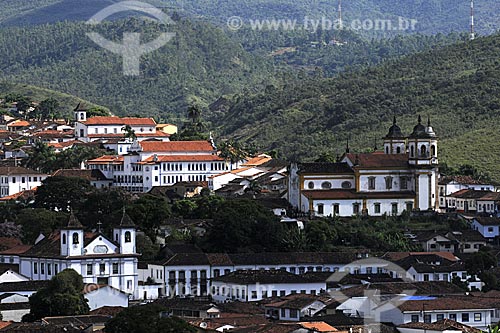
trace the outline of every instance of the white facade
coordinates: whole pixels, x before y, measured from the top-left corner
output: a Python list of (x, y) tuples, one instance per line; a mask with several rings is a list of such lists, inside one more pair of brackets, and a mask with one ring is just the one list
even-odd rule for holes
[(376, 309), (380, 319), (383, 322), (391, 322), (397, 325), (405, 324), (414, 321), (425, 322), (423, 321), (434, 322), (444, 319), (450, 319), (463, 324), (483, 330), (487, 329), (488, 326), (491, 325), (491, 313), (495, 309), (486, 309), (483, 307), (478, 305), (475, 309), (468, 306), (464, 306), (464, 309), (458, 309), (450, 310), (445, 307), (443, 309), (431, 310), (425, 308), (425, 301), (421, 301), (423, 307), (417, 310), (409, 311), (410, 310), (403, 311), (395, 306), (391, 303), (387, 303)]
[[(473, 220), (472, 224), (472, 228), (475, 230), (479, 231), (483, 236), (483, 237), (491, 239), (491, 238), (495, 238), (500, 236), (500, 219), (496, 218), (480, 218), (480, 220), (477, 218)], [(483, 220), (487, 222), (482, 222)]]
[(20, 167), (0, 167), (0, 197), (4, 197), (8, 196), (24, 191), (33, 189), (33, 188), (41, 186), (42, 182), (47, 176), (46, 174), (42, 174), (36, 171)]
[(363, 214), (375, 216), (390, 215), (400, 215), (405, 211), (418, 210), (422, 211), (439, 209), (437, 194), (438, 184), (437, 138), (429, 122), (427, 127), (421, 124), (421, 118), (409, 137), (404, 137), (395, 121), (385, 138), (384, 152), (357, 154), (350, 153), (348, 148), (339, 163), (314, 163), (292, 164), (289, 175), (288, 199), (293, 206), (303, 212), (308, 212), (317, 216), (341, 216), (346, 217)]
[(261, 301), (262, 299), (270, 297), (274, 295), (284, 296), (297, 293), (300, 293), (312, 295), (317, 295), (326, 290), (326, 282), (308, 282), (296, 283), (281, 283), (265, 284), (253, 283), (247, 284), (229, 283), (217, 281), (212, 281), (212, 297), (217, 302), (235, 301), (246, 302), (250, 302)]
[[(83, 231), (81, 226), (73, 215), (67, 227), (41, 240), (30, 250), (20, 256), (20, 273), (33, 280), (48, 280), (64, 269), (73, 269), (81, 275), (85, 284), (92, 284), (107, 285), (128, 294), (134, 295), (138, 283), (137, 262), (138, 255), (135, 248), (135, 228), (122, 225), (114, 229), (114, 236), (118, 241), (113, 242), (101, 234), (92, 235), (90, 239)], [(42, 253), (45, 248), (51, 248), (58, 251), (58, 255), (51, 253)]]
[(116, 307), (121, 307), (125, 308), (128, 307), (129, 299), (129, 295), (117, 289), (113, 288), (109, 286), (102, 286), (104, 287), (92, 288), (90, 287), (88, 292), (84, 293), (91, 312), (92, 311), (98, 309), (105, 306)]
[(22, 275), (11, 270), (8, 270), (1, 275), (0, 276), (0, 285), (1, 283), (10, 282), (17, 282), (28, 281), (30, 280), (26, 277)]
[(212, 142), (206, 141), (174, 142), (146, 142), (136, 142), (129, 148), (129, 154), (120, 156), (105, 156), (88, 162), (88, 168), (101, 170), (106, 177), (113, 180), (113, 186), (121, 187), (133, 192), (149, 192), (153, 187), (164, 186), (171, 186), (179, 182), (193, 182), (208, 181), (209, 178), (222, 172), (229, 171), (233, 166), (231, 162), (226, 161), (218, 155), (217, 151)]

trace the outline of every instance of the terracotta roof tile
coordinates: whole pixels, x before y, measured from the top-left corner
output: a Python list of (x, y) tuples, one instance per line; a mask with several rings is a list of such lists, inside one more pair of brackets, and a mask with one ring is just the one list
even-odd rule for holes
[(90, 160), (86, 163), (91, 164), (109, 164), (107, 163), (119, 164), (123, 163), (124, 159), (123, 155), (118, 156), (114, 155), (106, 155), (102, 156), (92, 160)]
[(409, 154), (395, 154), (373, 153), (364, 153), (362, 154), (346, 154), (346, 157), (355, 165), (358, 161), (357, 166), (360, 168), (371, 168), (388, 167), (407, 168), (409, 165)]
[[(90, 138), (124, 138), (125, 134), (125, 133), (103, 133), (99, 134), (88, 134), (89, 139)], [(169, 137), (170, 135), (164, 132), (160, 131), (155, 131), (157, 132), (139, 133), (135, 133), (136, 137), (140, 138), (143, 137)]]
[(100, 181), (107, 180), (107, 179), (104, 174), (100, 170), (96, 169), (87, 170), (85, 169), (61, 169), (56, 171), (53, 175), (54, 176), (69, 177), (80, 178), (88, 180)]
[(123, 118), (111, 116), (112, 117), (100, 116), (96, 117), (92, 117), (87, 119), (87, 121), (81, 123), (88, 125), (122, 125), (139, 126), (143, 125), (144, 126), (156, 126), (156, 122), (151, 118), (135, 118), (127, 117)]
[(167, 142), (149, 141), (143, 141), (139, 143), (142, 147), (142, 151), (147, 152), (210, 152), (215, 153), (215, 149), (209, 141), (171, 141)]
[(406, 301), (402, 304), (398, 305), (399, 309), (404, 312), (413, 312), (417, 311), (420, 312), (423, 308), (426, 311), (453, 310), (462, 310), (489, 309), (492, 307), (476, 303), (471, 300), (472, 297), (440, 297), (442, 298), (437, 298), (421, 300), (410, 300)]
[(160, 155), (156, 157), (154, 156), (149, 157), (140, 163), (164, 162), (195, 162), (218, 161), (224, 161), (224, 159), (216, 155)]

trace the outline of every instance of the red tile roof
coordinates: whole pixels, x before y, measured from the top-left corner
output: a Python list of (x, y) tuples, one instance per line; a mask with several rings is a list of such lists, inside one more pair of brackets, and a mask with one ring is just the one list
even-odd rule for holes
[(378, 152), (378, 153), (349, 154), (345, 156), (355, 165), (357, 161), (357, 166), (361, 168), (377, 168), (381, 167), (383, 168), (390, 167), (405, 168), (409, 166), (409, 154), (386, 154)]
[[(102, 133), (100, 134), (89, 134), (88, 137), (91, 138), (124, 138), (125, 134), (126, 133)], [(170, 135), (164, 132), (160, 131), (156, 131), (156, 132), (139, 133), (135, 133), (136, 137), (169, 137)]]
[(400, 328), (408, 328), (424, 330), (437, 331), (461, 331), (464, 333), (478, 333), (482, 332), (481, 330), (465, 325), (449, 319), (445, 319), (443, 320), (437, 321), (433, 323), (413, 322), (397, 326)]
[[(161, 155), (157, 157), (157, 162), (196, 162), (217, 161), (224, 161), (224, 159), (216, 155)], [(140, 163), (143, 164), (155, 162), (155, 157), (151, 156)]]
[(13, 323), (10, 321), (6, 322), (2, 321), (0, 323), (0, 329), (2, 329), (6, 327), (7, 327)]
[(489, 309), (492, 307), (473, 302), (472, 296), (467, 298), (465, 297), (445, 297), (432, 299), (420, 300), (410, 300), (403, 303), (398, 306), (399, 309), (404, 312), (414, 312), (416, 311), (421, 312), (424, 308), (426, 312), (427, 311), (454, 310), (464, 310)]
[(7, 250), (11, 249), (17, 246), (22, 245), (22, 241), (20, 239), (13, 237), (0, 237), (0, 249)]
[(156, 123), (153, 118), (134, 118), (128, 117), (122, 118), (113, 116), (109, 117), (103, 116), (96, 117), (92, 117), (81, 123), (88, 125), (119, 125), (142, 126), (156, 126)]
[(143, 141), (139, 143), (142, 147), (142, 151), (147, 152), (210, 152), (215, 153), (215, 149), (209, 141), (171, 141), (167, 142), (149, 141)]
[(119, 164), (123, 163), (124, 159), (124, 158), (121, 154), (120, 156), (110, 155), (105, 155), (103, 156), (102, 156), (92, 160), (90, 160), (86, 163), (91, 164), (109, 164), (107, 163)]
[(386, 252), (388, 253), (384, 254), (383, 258), (392, 261), (398, 261), (407, 257), (412, 256), (433, 255), (435, 255), (443, 258), (453, 262), (457, 262), (459, 260), (453, 253), (445, 252)]
[(26, 127), (31, 125), (30, 123), (24, 120), (17, 120), (7, 125), (7, 127)]
[(45, 131), (41, 131), (33, 133), (32, 135), (36, 137), (43, 138), (56, 138), (69, 136), (73, 136), (74, 132), (75, 131), (63, 131), (51, 130), (47, 130)]

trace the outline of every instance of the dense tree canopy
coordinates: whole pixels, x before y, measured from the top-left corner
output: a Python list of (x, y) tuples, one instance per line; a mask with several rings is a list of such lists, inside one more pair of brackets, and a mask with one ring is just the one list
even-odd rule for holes
[(48, 287), (40, 289), (37, 293), (33, 294), (29, 299), (31, 311), (31, 318), (36, 320), (44, 317), (53, 316), (66, 316), (87, 314), (90, 310), (82, 292), (84, 286), (82, 277), (74, 269), (66, 269), (59, 273), (51, 279)]

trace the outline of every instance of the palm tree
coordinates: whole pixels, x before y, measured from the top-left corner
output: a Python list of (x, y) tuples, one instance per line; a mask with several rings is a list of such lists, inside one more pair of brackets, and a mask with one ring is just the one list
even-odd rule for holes
[(53, 148), (48, 146), (44, 143), (39, 140), (35, 142), (32, 150), (29, 154), (29, 157), (26, 163), (27, 167), (38, 171), (47, 172), (54, 171), (52, 170), (55, 159), (56, 161), (56, 156)]

